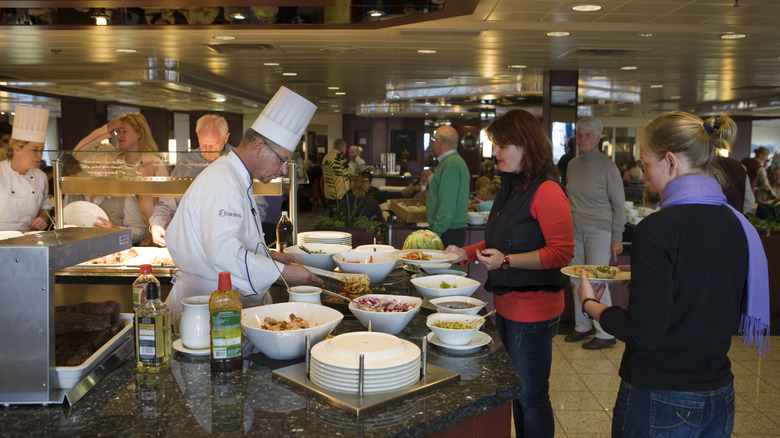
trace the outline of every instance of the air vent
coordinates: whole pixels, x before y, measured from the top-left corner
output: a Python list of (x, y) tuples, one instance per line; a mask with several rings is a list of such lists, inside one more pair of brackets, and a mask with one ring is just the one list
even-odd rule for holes
[(210, 44), (205, 46), (218, 54), (236, 54), (257, 53), (261, 53), (279, 50), (272, 44)]
[(630, 49), (606, 49), (584, 48), (577, 48), (567, 52), (560, 56), (561, 59), (581, 59), (588, 60), (599, 59), (603, 60), (608, 59), (631, 59), (648, 52), (648, 50)]

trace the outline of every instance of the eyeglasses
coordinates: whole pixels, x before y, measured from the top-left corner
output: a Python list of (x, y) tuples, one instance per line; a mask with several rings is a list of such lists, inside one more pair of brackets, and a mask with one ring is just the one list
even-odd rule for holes
[(283, 159), (266, 141), (266, 147), (280, 160), (281, 164), (282, 165), (287, 166), (290, 160), (287, 160)]

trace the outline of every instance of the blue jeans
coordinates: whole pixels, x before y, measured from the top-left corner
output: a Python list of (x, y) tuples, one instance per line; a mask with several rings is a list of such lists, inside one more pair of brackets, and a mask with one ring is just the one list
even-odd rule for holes
[(555, 426), (552, 408), (549, 397), (549, 380), (552, 358), (552, 340), (558, 331), (559, 317), (548, 321), (528, 323), (512, 321), (496, 314), (496, 328), (522, 381), (521, 397), (513, 401), (513, 413), (517, 437), (531, 437), (536, 438), (553, 437)]
[(637, 437), (646, 436), (670, 438), (695, 437), (730, 437), (734, 426), (735, 398), (733, 383), (712, 391), (687, 392), (649, 389), (622, 381), (613, 413), (612, 437)]

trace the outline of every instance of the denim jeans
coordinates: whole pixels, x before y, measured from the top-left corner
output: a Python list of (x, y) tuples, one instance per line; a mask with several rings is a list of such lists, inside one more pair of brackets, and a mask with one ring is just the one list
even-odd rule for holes
[(496, 328), (522, 381), (522, 390), (520, 398), (513, 401), (513, 413), (517, 438), (528, 437), (536, 438), (553, 437), (555, 426), (552, 408), (549, 397), (549, 380), (552, 358), (552, 339), (557, 333), (560, 317), (548, 321), (528, 323), (512, 321), (497, 314), (496, 319)]
[(687, 392), (649, 389), (622, 381), (613, 413), (612, 437), (640, 437), (645, 436), (669, 438), (696, 437), (714, 438), (719, 437), (730, 437), (734, 426), (735, 398), (733, 383), (712, 391)]

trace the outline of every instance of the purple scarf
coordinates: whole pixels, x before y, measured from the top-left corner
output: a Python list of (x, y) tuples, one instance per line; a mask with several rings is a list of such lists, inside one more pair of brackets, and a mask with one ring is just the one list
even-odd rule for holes
[(722, 205), (729, 207), (740, 222), (746, 235), (748, 246), (748, 274), (746, 284), (746, 300), (743, 298), (743, 306), (739, 332), (743, 335), (745, 344), (750, 345), (755, 341), (760, 357), (769, 352), (770, 313), (769, 308), (769, 289), (767, 260), (760, 237), (754, 227), (745, 216), (726, 203), (726, 199), (721, 187), (714, 178), (700, 174), (680, 177), (670, 182), (665, 189), (661, 204), (661, 208), (669, 207), (674, 205), (687, 204)]

